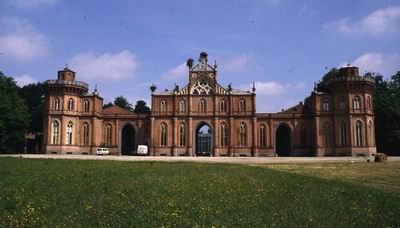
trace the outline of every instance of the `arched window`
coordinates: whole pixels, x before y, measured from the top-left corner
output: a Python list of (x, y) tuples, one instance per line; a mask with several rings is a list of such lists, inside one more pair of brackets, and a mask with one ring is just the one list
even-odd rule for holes
[(207, 104), (206, 100), (202, 99), (201, 99), (199, 104), (199, 108), (200, 112), (206, 112), (207, 110)]
[(167, 101), (165, 100), (161, 100), (160, 105), (160, 111), (163, 112), (167, 112)]
[(246, 103), (244, 99), (242, 99), (244, 98), (240, 99), (239, 104), (239, 111), (242, 111), (240, 112), (245, 111), (246, 111)]
[(360, 110), (361, 108), (361, 100), (359, 96), (355, 96), (357, 97), (354, 97), (353, 102), (353, 109), (356, 110)]
[(181, 99), (179, 102), (179, 111), (181, 112), (185, 112), (186, 110), (186, 104), (185, 100)]
[(226, 104), (226, 100), (224, 99), (223, 98), (220, 102), (220, 112), (226, 112), (227, 108)]
[(69, 111), (73, 111), (74, 109), (74, 99), (72, 98), (71, 97), (68, 101), (68, 109)]
[(106, 126), (106, 144), (107, 146), (111, 146), (112, 144), (112, 127), (110, 124)]
[(324, 145), (328, 147), (331, 146), (331, 128), (329, 123), (325, 123), (323, 126), (323, 131)]
[(73, 122), (71, 121), (69, 121), (67, 125), (66, 144), (68, 145), (72, 145), (73, 135)]
[(241, 123), (239, 129), (239, 134), (240, 138), (239, 139), (239, 143), (241, 147), (246, 147), (247, 145), (247, 127), (245, 123)]
[(60, 134), (59, 135), (60, 129), (60, 125), (58, 121), (56, 120), (54, 120), (52, 124), (52, 144), (59, 144), (60, 142), (59, 138)]
[(341, 146), (346, 146), (347, 144), (347, 131), (346, 124), (343, 122), (342, 121), (340, 128), (340, 138), (339, 136), (340, 141), (341, 142), (339, 142)]
[(61, 107), (60, 103), (61, 105), (60, 100), (59, 98), (55, 98), (54, 103), (54, 110), (60, 110), (60, 105)]
[(342, 95), (339, 99), (339, 108), (340, 110), (344, 110), (345, 108), (345, 99)]
[(368, 129), (369, 141), (369, 145), (372, 146), (374, 145), (374, 139), (373, 135), (374, 137), (373, 124), (371, 120), (370, 120), (368, 124)]
[(367, 108), (368, 110), (372, 110), (372, 108), (371, 97), (369, 96), (367, 96)]
[(306, 127), (302, 126), (301, 125), (300, 132), (300, 143), (302, 147), (305, 147), (307, 144), (307, 132)]
[(266, 126), (263, 124), (261, 124), (259, 128), (259, 146), (263, 148), (266, 147)]
[(220, 146), (223, 147), (227, 147), (228, 143), (228, 127), (226, 123), (222, 123), (221, 126), (221, 139)]
[(356, 126), (356, 146), (363, 146), (363, 125), (361, 121), (359, 120), (357, 120), (356, 123), (355, 128)]
[(325, 111), (329, 111), (329, 107), (330, 109), (329, 104), (329, 100), (327, 99), (323, 99), (322, 104), (322, 110)]
[(186, 125), (183, 123), (181, 123), (179, 127), (179, 146), (182, 147), (186, 146)]
[(89, 125), (86, 121), (83, 125), (83, 144), (84, 146), (88, 146), (89, 144)]
[(88, 100), (85, 100), (84, 103), (84, 112), (89, 112), (90, 108), (90, 104)]
[(161, 146), (167, 146), (167, 125), (164, 123), (162, 123), (161, 126)]

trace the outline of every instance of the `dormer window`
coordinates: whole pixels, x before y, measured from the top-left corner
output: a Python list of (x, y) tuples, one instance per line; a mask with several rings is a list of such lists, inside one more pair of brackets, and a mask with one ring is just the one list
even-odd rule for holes
[(183, 99), (179, 101), (179, 111), (181, 112), (185, 112), (186, 110), (186, 104), (185, 99), (184, 101)]
[(242, 111), (246, 111), (246, 103), (244, 99), (242, 99), (244, 98), (240, 99), (239, 104), (239, 111), (244, 112)]
[(84, 112), (89, 112), (90, 108), (90, 105), (88, 100), (85, 100), (84, 103)]
[(329, 111), (329, 100), (327, 99), (323, 99), (322, 104), (322, 110), (325, 111)]
[(54, 103), (54, 110), (60, 110), (60, 99), (59, 98), (55, 98)]
[(162, 100), (160, 103), (160, 111), (163, 112), (167, 112), (167, 104), (166, 100)]
[(70, 98), (68, 101), (68, 111), (73, 111), (74, 109), (74, 99)]
[(223, 98), (220, 102), (220, 112), (226, 112), (227, 108), (226, 104), (226, 100), (224, 99)]
[(339, 108), (340, 110), (344, 110), (345, 108), (345, 98), (344, 97), (340, 97), (339, 100)]
[(207, 104), (206, 100), (202, 99), (201, 98), (199, 105), (199, 111), (202, 112), (206, 112), (207, 110)]
[(353, 109), (356, 110), (360, 110), (361, 108), (361, 98), (358, 96), (356, 96), (353, 100)]
[(367, 106), (368, 110), (372, 110), (371, 98), (369, 95), (367, 98)]

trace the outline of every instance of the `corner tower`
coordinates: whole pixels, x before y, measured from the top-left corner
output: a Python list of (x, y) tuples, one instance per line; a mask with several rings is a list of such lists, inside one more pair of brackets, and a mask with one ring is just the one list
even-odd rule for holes
[[(89, 85), (83, 82), (75, 80), (75, 72), (66, 67), (58, 72), (57, 79), (52, 80), (48, 80), (43, 83), (45, 98), (44, 123), (44, 152), (49, 153), (59, 153), (88, 154), (93, 153), (94, 147), (100, 144), (99, 139), (95, 135), (101, 133), (100, 122), (99, 118), (102, 113), (102, 106), (103, 100), (96, 91), (92, 94), (88, 93)], [(94, 125), (100, 130), (94, 131)]]
[(322, 84), (321, 91), (331, 93), (331, 100), (323, 99), (319, 100), (322, 113), (329, 105), (328, 101), (332, 103), (330, 112), (333, 118), (334, 130), (335, 155), (375, 155), (376, 151), (375, 138), (375, 131), (373, 105), (373, 101), (372, 97), (375, 86), (374, 78), (369, 76), (359, 76), (359, 67), (349, 65), (340, 68), (336, 74)]

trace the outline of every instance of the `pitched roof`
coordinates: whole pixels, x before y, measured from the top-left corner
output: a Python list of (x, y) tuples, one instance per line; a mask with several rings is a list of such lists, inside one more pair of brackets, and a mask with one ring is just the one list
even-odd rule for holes
[(232, 94), (251, 94), (251, 92), (250, 91), (246, 91), (238, 89), (236, 89), (232, 88)]
[(281, 112), (277, 112), (280, 113), (302, 113), (304, 109), (304, 107), (303, 103), (300, 103), (288, 109)]
[(113, 106), (103, 109), (103, 114), (133, 114), (133, 113), (116, 105), (113, 105)]

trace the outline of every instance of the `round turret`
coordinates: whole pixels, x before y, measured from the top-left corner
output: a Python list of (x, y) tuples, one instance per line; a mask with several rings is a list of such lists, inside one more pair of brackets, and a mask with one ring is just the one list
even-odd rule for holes
[(75, 72), (71, 70), (67, 67), (66, 67), (62, 70), (58, 71), (58, 76), (57, 80), (47, 80), (42, 84), (44, 84), (44, 88), (46, 92), (59, 92), (69, 94), (84, 94), (88, 92), (88, 84), (83, 82), (77, 81), (75, 81)]

